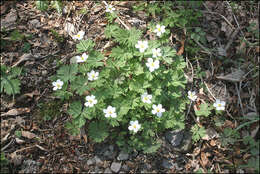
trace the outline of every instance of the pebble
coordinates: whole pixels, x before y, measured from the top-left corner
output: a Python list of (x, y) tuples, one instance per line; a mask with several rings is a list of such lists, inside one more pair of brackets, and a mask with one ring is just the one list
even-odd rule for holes
[(162, 167), (166, 169), (172, 169), (173, 167), (172, 162), (171, 164), (170, 160), (166, 159), (163, 159), (162, 163)]
[(89, 166), (94, 164), (95, 163), (95, 159), (93, 158), (88, 160), (87, 161), (87, 165)]
[(115, 162), (113, 162), (110, 168), (113, 172), (118, 173), (120, 171), (121, 167), (121, 163)]
[(189, 151), (191, 149), (192, 145), (192, 135), (191, 133), (186, 131), (184, 134), (184, 136), (183, 140), (178, 148), (180, 152), (185, 153)]
[(130, 169), (128, 165), (124, 164), (122, 167), (122, 170), (126, 172), (128, 172)]
[(112, 173), (112, 171), (108, 168), (106, 168), (104, 172), (105, 173)]
[(103, 162), (98, 156), (94, 156), (95, 163), (98, 165), (102, 165), (103, 163)]
[(170, 131), (166, 132), (165, 136), (169, 143), (174, 147), (178, 146), (178, 144), (179, 146), (183, 138), (184, 132), (183, 130), (173, 130), (175, 131)]
[(118, 156), (117, 159), (117, 160), (121, 161), (126, 160), (129, 158), (129, 154), (127, 152), (123, 151), (121, 151)]

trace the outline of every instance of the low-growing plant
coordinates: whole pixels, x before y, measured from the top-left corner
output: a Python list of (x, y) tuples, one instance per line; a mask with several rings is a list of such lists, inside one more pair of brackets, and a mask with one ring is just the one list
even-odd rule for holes
[(206, 135), (206, 131), (204, 127), (202, 126), (198, 126), (196, 123), (191, 129), (192, 134), (192, 138), (193, 142), (197, 142), (198, 141), (203, 137)]
[(76, 45), (77, 51), (80, 55), (73, 58), (72, 64), (68, 65), (64, 65), (57, 71), (57, 75), (52, 78), (55, 92), (54, 94), (64, 100), (69, 100), (69, 105), (68, 114), (72, 115), (72, 120), (65, 125), (74, 134), (78, 134), (81, 127), (85, 125), (87, 120), (90, 120), (88, 127), (88, 133), (91, 139), (97, 142), (102, 142), (108, 137), (116, 141), (117, 145), (121, 148), (141, 150), (147, 153), (154, 152), (161, 146), (156, 135), (167, 129), (184, 129), (184, 110), (188, 102), (187, 98), (183, 96), (183, 89), (185, 88), (186, 80), (183, 71), (185, 67), (185, 63), (182, 57), (177, 55), (175, 49), (163, 44), (157, 40), (144, 40), (142, 37), (142, 31), (133, 28), (129, 30), (123, 29), (118, 25), (114, 24), (109, 24), (105, 30), (105, 36), (117, 44), (111, 51), (106, 59), (100, 52), (94, 50), (95, 43), (90, 40), (82, 40)]
[(62, 13), (63, 5), (61, 1), (59, 0), (50, 0), (52, 1), (46, 0), (39, 0), (35, 1), (35, 2), (37, 9), (38, 9), (42, 11), (46, 11), (49, 7), (53, 8), (60, 14)]
[(4, 65), (0, 65), (0, 83), (1, 81), (0, 89), (1, 93), (4, 92), (9, 95), (13, 95), (20, 93), (20, 84), (21, 84), (19, 79), (18, 78), (20, 75), (22, 71), (22, 68), (16, 67), (12, 68)]

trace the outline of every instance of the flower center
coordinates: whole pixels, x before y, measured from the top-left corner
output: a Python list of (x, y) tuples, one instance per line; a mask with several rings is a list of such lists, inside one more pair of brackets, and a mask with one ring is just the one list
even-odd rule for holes
[(110, 111), (107, 113), (111, 114), (114, 112)]
[(132, 127), (136, 129), (138, 127), (136, 125), (132, 125), (134, 126)]
[(151, 66), (152, 67), (156, 66), (155, 65), (152, 61)]
[(158, 28), (159, 33), (161, 30), (161, 28)]
[(155, 110), (158, 112), (160, 112), (160, 109)]
[(142, 48), (143, 50), (144, 46), (143, 43), (142, 45), (141, 43), (140, 48)]
[(82, 55), (81, 59), (84, 60), (84, 57)]
[(88, 101), (91, 105), (93, 102), (92, 100), (88, 100)]
[(80, 34), (75, 35), (79, 38), (80, 36)]
[(92, 74), (92, 78), (96, 77), (94, 76), (96, 75)]
[(146, 97), (144, 97), (145, 102), (147, 100), (149, 99)]
[(60, 88), (62, 86), (59, 84), (57, 84), (57, 87)]
[(221, 104), (219, 102), (218, 107), (221, 107)]

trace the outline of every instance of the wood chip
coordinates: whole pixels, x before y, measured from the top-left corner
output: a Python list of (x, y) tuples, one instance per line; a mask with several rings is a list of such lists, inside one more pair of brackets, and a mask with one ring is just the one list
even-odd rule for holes
[(35, 134), (28, 131), (21, 131), (22, 136), (26, 138), (31, 139), (35, 138), (37, 136)]

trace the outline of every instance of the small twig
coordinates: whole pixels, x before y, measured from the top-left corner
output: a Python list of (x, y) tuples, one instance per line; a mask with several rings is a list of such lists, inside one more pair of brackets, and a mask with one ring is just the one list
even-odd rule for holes
[(11, 140), (7, 145), (2, 148), (1, 147), (1, 152), (8, 148), (14, 141), (14, 139), (11, 139)]
[(238, 88), (237, 83), (235, 83), (236, 90), (238, 97), (239, 101), (239, 105), (240, 105), (243, 116), (244, 116), (244, 112), (242, 103), (240, 95), (240, 92)]
[(192, 103), (192, 100), (189, 106), (188, 110), (185, 117), (187, 120), (187, 117), (190, 111)]
[(205, 52), (206, 53), (210, 55), (215, 55), (216, 56), (214, 53), (210, 52), (208, 48), (204, 47), (202, 44), (197, 41), (198, 40), (193, 39)]
[(186, 59), (191, 68), (192, 74), (192, 82), (194, 77), (194, 72), (193, 67), (191, 63), (187, 57), (186, 55)]
[(230, 38), (228, 43), (227, 44), (224, 49), (227, 51), (232, 43), (235, 37), (238, 33), (239, 32), (239, 28), (237, 28), (232, 34)]
[(216, 99), (208, 87), (205, 81), (204, 83), (208, 91), (215, 100), (216, 100)]

